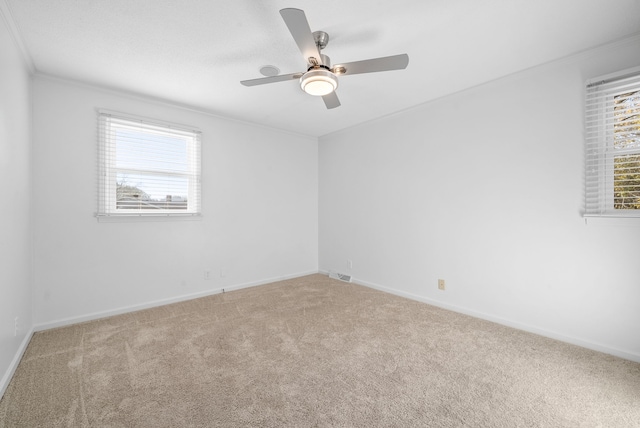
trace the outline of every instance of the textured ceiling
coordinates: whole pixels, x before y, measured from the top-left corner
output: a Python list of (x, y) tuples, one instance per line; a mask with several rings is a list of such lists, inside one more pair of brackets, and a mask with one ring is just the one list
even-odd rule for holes
[[(215, 114), (317, 137), (401, 110), (528, 68), (640, 32), (640, 0), (357, 0), (287, 1), (281, 0), (0, 0), (6, 4), (36, 72), (121, 90), (174, 102)], [(410, 60), (407, 70), (341, 77), (337, 93), (343, 106), (328, 111), (321, 100), (303, 93), (295, 80), (254, 87), (243, 87), (238, 81), (261, 77), (259, 67), (269, 64), (277, 66), (283, 74), (302, 71), (306, 65), (278, 11), (286, 6), (304, 9), (312, 30), (324, 30), (331, 36), (325, 51), (334, 64), (408, 52)]]

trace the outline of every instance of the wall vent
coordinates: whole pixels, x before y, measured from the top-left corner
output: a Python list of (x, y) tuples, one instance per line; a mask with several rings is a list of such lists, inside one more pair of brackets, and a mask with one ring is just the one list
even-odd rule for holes
[(340, 280), (346, 282), (352, 282), (352, 278), (351, 275), (340, 273), (335, 272), (330, 270), (329, 275), (330, 279), (331, 278)]

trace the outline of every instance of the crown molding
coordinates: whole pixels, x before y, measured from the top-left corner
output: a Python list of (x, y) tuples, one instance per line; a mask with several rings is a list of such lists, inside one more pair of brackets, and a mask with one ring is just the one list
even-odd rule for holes
[(0, 0), (0, 16), (5, 24), (16, 46), (21, 54), (23, 61), (31, 74), (34, 74), (36, 70), (32, 59), (23, 41), (16, 23), (14, 19), (10, 8), (6, 1), (7, 0)]

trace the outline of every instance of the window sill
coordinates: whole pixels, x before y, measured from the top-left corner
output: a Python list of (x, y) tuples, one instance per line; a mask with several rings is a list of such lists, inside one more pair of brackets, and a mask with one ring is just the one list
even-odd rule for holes
[(640, 217), (636, 216), (635, 217), (627, 216), (606, 215), (596, 216), (583, 216), (585, 225), (590, 226), (594, 225), (595, 226), (617, 226), (636, 227), (640, 227)]
[(153, 215), (147, 214), (113, 214), (111, 215), (96, 215), (97, 221), (100, 223), (110, 223), (133, 222), (150, 222), (195, 221), (202, 221), (202, 214), (157, 214)]

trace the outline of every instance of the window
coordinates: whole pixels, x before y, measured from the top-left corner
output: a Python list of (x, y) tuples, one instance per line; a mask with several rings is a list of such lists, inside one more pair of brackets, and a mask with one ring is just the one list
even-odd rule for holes
[(585, 216), (640, 217), (640, 67), (632, 70), (594, 80), (587, 85), (586, 100), (586, 167)]
[(98, 217), (113, 216), (155, 216), (200, 215), (200, 132), (176, 125), (127, 116), (110, 112), (100, 111), (98, 120), (99, 158), (99, 186)]

